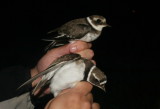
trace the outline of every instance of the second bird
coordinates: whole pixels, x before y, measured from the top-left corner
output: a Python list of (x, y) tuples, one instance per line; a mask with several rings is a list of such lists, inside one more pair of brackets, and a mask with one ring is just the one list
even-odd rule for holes
[(49, 37), (51, 37), (51, 39), (43, 39), (46, 41), (51, 41), (51, 42), (46, 48), (46, 50), (49, 50), (55, 47), (57, 47), (66, 44), (70, 42), (72, 42), (76, 40), (81, 40), (86, 42), (90, 42), (95, 40), (99, 37), (101, 33), (103, 28), (109, 26), (106, 22), (106, 18), (102, 16), (98, 15), (93, 15), (85, 18), (81, 18), (72, 20), (66, 23), (58, 28), (55, 29), (48, 32)]

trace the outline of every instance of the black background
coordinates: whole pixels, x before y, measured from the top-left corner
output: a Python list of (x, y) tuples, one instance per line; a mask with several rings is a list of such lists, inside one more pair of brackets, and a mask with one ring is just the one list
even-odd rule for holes
[(1, 3), (1, 29), (0, 36), (1, 34), (0, 45), (1, 52), (0, 59), (0, 69), (14, 65), (21, 65), (32, 68), (43, 54), (43, 50), (47, 43), (40, 40), (45, 37), (46, 32), (61, 25), (66, 22), (75, 18), (84, 17), (95, 14), (102, 15), (107, 18), (107, 22), (113, 27), (104, 29), (100, 38), (93, 42), (93, 49), (95, 53), (95, 59), (98, 67), (102, 69), (106, 73), (108, 80), (106, 87), (107, 92), (105, 94), (101, 91), (94, 91), (95, 101), (99, 102), (104, 109), (160, 109), (160, 96), (159, 55), (159, 50), (158, 46), (160, 33), (159, 28), (159, 18), (158, 3), (151, 1), (122, 1), (108, 0), (104, 1), (100, 0), (85, 1), (79, 0), (75, 1), (69, 0), (64, 1), (60, 0), (56, 1), (54, 0), (50, 1), (30, 0), (9, 0)]

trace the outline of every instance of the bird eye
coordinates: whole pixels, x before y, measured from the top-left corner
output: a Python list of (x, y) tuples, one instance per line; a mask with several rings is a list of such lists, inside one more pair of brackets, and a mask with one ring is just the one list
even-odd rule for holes
[(101, 23), (102, 21), (99, 19), (96, 20), (97, 23)]

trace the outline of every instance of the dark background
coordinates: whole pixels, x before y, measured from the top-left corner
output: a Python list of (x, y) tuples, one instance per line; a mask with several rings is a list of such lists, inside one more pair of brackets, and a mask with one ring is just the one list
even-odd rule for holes
[(21, 65), (32, 68), (43, 54), (43, 50), (47, 43), (40, 40), (45, 37), (46, 32), (61, 25), (66, 22), (75, 18), (84, 17), (95, 14), (102, 15), (107, 18), (108, 23), (113, 27), (104, 29), (100, 38), (93, 42), (93, 49), (95, 53), (95, 59), (98, 67), (102, 69), (106, 74), (108, 78), (108, 82), (106, 86), (107, 92), (105, 93), (97, 89), (99, 91), (93, 91), (96, 101), (100, 103), (102, 108), (107, 109), (160, 109), (160, 96), (159, 55), (159, 49), (158, 44), (160, 40), (157, 38), (160, 36), (159, 25), (159, 17), (158, 2), (150, 1), (135, 1), (131, 0), (125, 1), (106, 0), (106, 1), (99, 0), (85, 1), (79, 0), (75, 1), (69, 0), (64, 1), (60, 0), (56, 1), (54, 0), (50, 1), (30, 0), (9, 0), (1, 3), (1, 29), (0, 36), (1, 34), (0, 45), (1, 52), (0, 59), (0, 69), (10, 66), (17, 65)]

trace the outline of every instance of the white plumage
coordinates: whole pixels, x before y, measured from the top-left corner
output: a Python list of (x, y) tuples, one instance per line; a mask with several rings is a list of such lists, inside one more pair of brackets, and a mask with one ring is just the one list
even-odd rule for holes
[(83, 60), (77, 60), (80, 62), (75, 62), (69, 63), (65, 65), (60, 69), (57, 72), (54, 76), (51, 81), (50, 88), (51, 88), (51, 92), (54, 93), (54, 96), (57, 96), (61, 90), (68, 88), (72, 88), (76, 83), (82, 80), (83, 80), (84, 76), (85, 66), (84, 62), (81, 61)]

